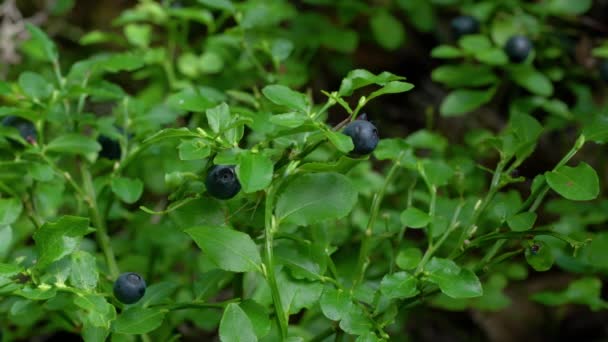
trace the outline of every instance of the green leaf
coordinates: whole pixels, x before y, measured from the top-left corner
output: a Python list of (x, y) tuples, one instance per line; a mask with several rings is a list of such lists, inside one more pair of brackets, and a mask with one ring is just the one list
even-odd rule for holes
[(222, 269), (233, 272), (242, 272), (259, 271), (261, 262), (260, 254), (256, 245), (249, 235), (229, 228), (221, 227), (198, 226), (184, 230), (186, 233), (191, 236), (194, 241), (209, 258)]
[(113, 193), (119, 198), (126, 203), (132, 204), (138, 201), (142, 194), (144, 185), (142, 181), (138, 179), (134, 179), (123, 177), (117, 177), (112, 179), (111, 184), (111, 188)]
[(234, 10), (234, 6), (230, 0), (197, 0), (198, 2), (215, 9), (225, 10), (226, 11), (233, 12)]
[(211, 148), (209, 144), (206, 140), (200, 139), (194, 139), (190, 140), (186, 140), (182, 141), (178, 147), (179, 155), (180, 160), (186, 161), (203, 159), (209, 156), (211, 152)]
[(506, 156), (510, 156), (515, 155), (519, 161), (522, 161), (528, 157), (534, 150), (539, 137), (543, 130), (543, 126), (533, 117), (527, 114), (519, 112), (515, 112), (511, 114), (508, 129), (503, 133), (501, 138), (502, 144), (502, 150)]
[(455, 47), (448, 45), (440, 45), (436, 47), (431, 51), (431, 56), (435, 58), (448, 59), (450, 59), (459, 58), (463, 56), (463, 52), (459, 49)]
[(453, 91), (445, 97), (441, 104), (440, 109), (441, 115), (445, 117), (458, 116), (468, 113), (478, 108), (491, 100), (495, 92), (495, 88), (493, 87), (485, 90), (476, 90), (460, 89)]
[(357, 193), (351, 182), (346, 176), (335, 173), (315, 173), (309, 174), (297, 175), (285, 186), (278, 197), (275, 211), (277, 218), (281, 221), (289, 222), (301, 225), (308, 225), (330, 219), (337, 219), (346, 216), (353, 208), (357, 199)]
[(214, 106), (218, 101), (213, 97), (211, 89), (199, 88), (186, 88), (179, 92), (171, 95), (167, 99), (167, 105), (173, 108), (180, 109), (186, 111), (201, 112)]
[(191, 131), (185, 127), (180, 128), (170, 128), (164, 129), (158, 132), (144, 140), (143, 143), (147, 145), (150, 145), (166, 139), (180, 138), (189, 137), (199, 137), (198, 134)]
[(467, 269), (462, 269), (452, 260), (434, 257), (425, 265), (424, 272), (427, 280), (438, 285), (442, 292), (448, 296), (454, 298), (469, 298), (478, 297), (483, 294), (481, 283), (475, 274), (471, 271)]
[(274, 170), (274, 166), (271, 159), (264, 154), (247, 151), (239, 155), (239, 160), (236, 169), (238, 179), (245, 193), (249, 193), (256, 192), (264, 189), (269, 186), (272, 181)]
[(36, 249), (38, 253), (38, 260), (36, 266), (39, 268), (43, 268), (78, 249), (81, 238), (89, 232), (89, 219), (87, 218), (72, 216), (64, 216), (55, 222), (47, 222), (39, 229), (34, 233), (33, 238), (36, 244)]
[(197, 64), (198, 69), (204, 74), (212, 74), (219, 73), (224, 67), (224, 61), (220, 55), (212, 51), (207, 51), (201, 55), (198, 59)]
[(449, 184), (450, 179), (454, 176), (454, 171), (447, 163), (442, 160), (424, 160), (418, 163), (418, 169), (421, 175), (427, 184), (433, 186), (438, 187), (443, 186)]
[(401, 249), (398, 253), (395, 259), (395, 262), (398, 267), (405, 270), (412, 270), (416, 268), (420, 262), (422, 258), (422, 253), (419, 248), (411, 247), (409, 248)]
[(474, 54), (480, 51), (491, 49), (492, 45), (488, 37), (484, 35), (478, 34), (473, 34), (471, 35), (466, 35), (461, 38), (458, 43), (463, 50), (471, 54)]
[(99, 152), (101, 149), (101, 145), (97, 141), (92, 138), (73, 133), (69, 133), (60, 136), (49, 142), (45, 149), (48, 151), (53, 152), (85, 155)]
[(555, 260), (550, 248), (547, 244), (541, 241), (535, 240), (531, 243), (533, 244), (525, 250), (525, 256), (526, 260), (531, 267), (535, 270), (539, 272), (543, 272), (549, 270), (552, 266)]
[(305, 95), (295, 91), (285, 86), (281, 85), (270, 85), (263, 88), (262, 92), (266, 98), (267, 98), (272, 102), (278, 105), (284, 106), (293, 110), (296, 110), (305, 113), (307, 113), (310, 106), (309, 100)]
[(339, 151), (343, 153), (347, 153), (353, 150), (354, 146), (352, 138), (340, 132), (336, 132), (329, 130), (325, 130), (324, 133), (328, 139)]
[(53, 90), (53, 86), (44, 78), (40, 75), (36, 73), (28, 71), (24, 71), (26, 72), (21, 73), (18, 80), (19, 85), (23, 91), (25, 95), (32, 99), (39, 100), (44, 100), (48, 98), (52, 94)]
[(144, 48), (148, 47), (150, 43), (152, 29), (150, 25), (142, 24), (129, 24), (124, 27), (124, 33), (126, 37), (129, 42), (137, 47)]
[(54, 170), (50, 165), (42, 163), (32, 162), (28, 164), (28, 170), (30, 175), (36, 180), (42, 182), (47, 182), (53, 179), (55, 174)]
[(588, 123), (584, 125), (583, 129), (583, 133), (586, 139), (586, 140), (593, 141), (599, 144), (605, 144), (608, 140), (608, 115), (602, 114), (598, 114)]
[(585, 201), (595, 199), (599, 194), (599, 181), (597, 173), (592, 167), (582, 161), (575, 167), (564, 165), (553, 171), (545, 173), (546, 180), (550, 187), (566, 199), (577, 201)]
[(32, 39), (41, 47), (44, 56), (47, 61), (53, 62), (58, 60), (58, 56), (57, 49), (55, 45), (51, 39), (41, 30), (37, 27), (29, 23), (24, 24), (32, 37)]
[(549, 78), (542, 73), (533, 68), (531, 65), (524, 64), (510, 67), (509, 70), (509, 74), (514, 82), (534, 94), (547, 97), (553, 95), (553, 86)]
[[(448, 145), (447, 139), (443, 136), (439, 134), (423, 129), (415, 132), (411, 134), (405, 139), (406, 143), (410, 145), (415, 148), (427, 149), (441, 153), (445, 151)], [(382, 139), (379, 146), (380, 148), (382, 141), (386, 139)]]
[(220, 340), (223, 342), (254, 342), (258, 340), (254, 331), (252, 323), (245, 312), (235, 302), (227, 305), (221, 320), (219, 330)]
[(401, 81), (390, 81), (385, 85), (381, 88), (371, 93), (367, 98), (368, 103), (372, 99), (379, 96), (387, 94), (391, 94), (400, 93), (406, 92), (414, 88), (414, 85), (410, 83)]
[(506, 220), (509, 226), (513, 231), (525, 231), (530, 229), (534, 226), (537, 216), (534, 212), (523, 212), (510, 217)]
[(221, 103), (221, 104), (213, 108), (206, 110), (206, 115), (209, 125), (213, 132), (218, 133), (226, 129), (230, 123), (231, 119), (230, 110), (229, 106), (225, 103)]
[(244, 301), (239, 304), (240, 308), (244, 311), (251, 322), (252, 323), (255, 334), (258, 338), (261, 338), (268, 334), (271, 328), (271, 322), (269, 318), (268, 310), (263, 306), (259, 304), (253, 300), (249, 299)]
[(95, 294), (78, 294), (74, 299), (74, 304), (83, 310), (85, 314), (84, 315), (89, 323), (95, 327), (110, 328), (111, 321), (115, 319), (116, 315), (115, 307), (106, 301), (106, 300), (103, 296)]
[(389, 50), (396, 50), (402, 45), (405, 40), (405, 30), (403, 24), (388, 11), (386, 10), (378, 10), (370, 19), (370, 27), (376, 41), (382, 48)]
[(320, 299), (320, 306), (323, 313), (329, 319), (334, 321), (338, 321), (342, 319), (346, 314), (352, 308), (353, 304), (352, 300), (348, 293), (344, 291), (335, 289), (332, 287), (326, 287)]
[(10, 225), (18, 219), (21, 214), (23, 207), (22, 203), (19, 199), (15, 198), (0, 198), (0, 226)]
[(405, 139), (395, 138), (386, 138), (380, 140), (376, 148), (373, 153), (378, 160), (385, 160), (389, 159), (395, 161), (399, 158), (398, 162), (403, 166), (407, 168), (416, 168), (417, 161), (412, 148), (409, 145)]
[(92, 290), (96, 288), (99, 277), (95, 257), (89, 253), (84, 251), (76, 251), (71, 256), (71, 263), (69, 280), (73, 287), (88, 290)]
[(323, 285), (317, 281), (312, 282), (304, 279), (296, 279), (292, 277), (286, 272), (282, 270), (277, 275), (277, 283), (280, 293), (282, 303), (285, 313), (294, 314), (305, 308), (311, 308), (317, 305), (322, 294), (323, 290)]
[(585, 277), (571, 282), (565, 290), (557, 292), (553, 291), (547, 291), (536, 293), (531, 296), (532, 299), (545, 305), (552, 306), (558, 306), (571, 303), (587, 305), (594, 311), (608, 308), (608, 302), (603, 300), (601, 294), (602, 282), (600, 279), (593, 277)]
[(272, 115), (269, 120), (272, 123), (276, 125), (292, 128), (298, 127), (305, 123), (308, 119), (307, 115), (297, 112), (290, 112), (288, 113)]
[(349, 72), (346, 78), (342, 80), (339, 91), (339, 96), (350, 96), (357, 89), (373, 84), (383, 86), (392, 81), (398, 81), (406, 79), (400, 76), (395, 75), (389, 72), (383, 72), (377, 75), (374, 74), (364, 69), (356, 69)]
[(482, 65), (466, 64), (459, 64), (457, 65), (443, 65), (433, 70), (431, 77), (433, 81), (442, 83), (450, 87), (456, 88), (465, 87), (475, 87), (495, 84), (498, 80), (491, 67)]
[(486, 64), (496, 66), (500, 66), (505, 65), (509, 63), (508, 57), (505, 52), (501, 49), (494, 47), (495, 48), (486, 49), (475, 53), (475, 58), (479, 61)]
[(414, 207), (409, 207), (401, 213), (400, 218), (402, 224), (407, 227), (412, 228), (422, 228), (428, 225), (431, 219), (427, 213), (420, 210)]
[(135, 334), (139, 335), (148, 333), (155, 330), (160, 327), (164, 320), (167, 310), (153, 308), (131, 307), (122, 312), (114, 322), (112, 322), (112, 331), (117, 333), (128, 334)]
[(373, 330), (373, 324), (368, 316), (364, 310), (359, 306), (353, 305), (349, 311), (345, 312), (339, 325), (341, 329), (350, 334), (360, 335), (366, 334)]
[(552, 14), (559, 15), (564, 15), (577, 16), (582, 14), (588, 11), (592, 7), (593, 1), (591, 0), (579, 0), (575, 1), (567, 0), (550, 0), (547, 4), (547, 8)]
[(417, 286), (417, 279), (409, 273), (405, 272), (397, 272), (392, 274), (388, 274), (384, 276), (380, 284), (380, 291), (386, 296), (390, 299), (411, 298), (419, 293)]
[(82, 337), (85, 342), (105, 342), (110, 332), (110, 330), (104, 327), (98, 327), (92, 324), (88, 320), (84, 320), (83, 324), (82, 333)]
[(140, 56), (134, 54), (128, 53), (117, 53), (109, 56), (105, 59), (99, 63), (94, 65), (96, 68), (103, 71), (108, 72), (114, 73), (122, 71), (133, 71), (140, 68), (144, 66), (144, 62)]

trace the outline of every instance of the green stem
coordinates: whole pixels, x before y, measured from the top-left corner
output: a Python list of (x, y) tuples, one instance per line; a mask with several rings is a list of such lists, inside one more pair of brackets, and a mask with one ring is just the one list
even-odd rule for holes
[(479, 237), (471, 242), (467, 248), (467, 249), (476, 247), (480, 245), (484, 242), (491, 241), (514, 238), (519, 238), (529, 236), (536, 236), (541, 235), (552, 236), (565, 242), (569, 244), (573, 248), (580, 248), (585, 242), (578, 241), (560, 233), (550, 230), (532, 230), (528, 231), (515, 232), (515, 231), (500, 233), (492, 233), (485, 235)]
[(457, 220), (460, 214), (463, 204), (461, 201), (456, 208), (452, 217), (450, 225), (442, 235), (439, 240), (435, 244), (431, 243), (427, 249), (415, 272), (415, 276), (419, 274), (423, 271), (424, 267), (433, 255), (440, 247), (444, 243), (448, 236), (458, 228), (459, 224)]
[[(542, 181), (522, 205), (517, 213), (525, 211), (527, 207), (529, 212), (535, 212), (543, 201), (549, 190), (549, 186), (547, 183), (545, 178), (543, 176)], [(553, 169), (553, 171), (567, 164), (584, 145), (586, 140), (584, 135), (582, 133), (577, 139), (573, 147), (569, 151), (556, 165)], [(504, 245), (505, 241), (499, 238), (492, 247), (489, 253), (484, 257), (483, 262), (488, 262), (500, 249)], [(576, 251), (583, 243), (573, 240), (566, 236), (553, 232), (547, 232), (546, 235), (550, 235), (563, 240), (570, 244)], [(533, 232), (524, 232), (522, 233), (541, 235), (538, 230)], [(520, 232), (511, 232), (515, 234)]]
[(121, 274), (117, 265), (113, 250), (111, 246), (110, 240), (105, 223), (105, 221), (101, 215), (98, 206), (96, 193), (93, 184), (91, 175), (86, 165), (81, 163), (80, 170), (82, 175), (83, 183), (86, 193), (86, 201), (88, 202), (91, 214), (91, 217), (96, 229), (96, 234), (97, 240), (103, 252), (112, 278), (116, 278)]
[(272, 186), (267, 190), (265, 208), (265, 254), (266, 258), (265, 263), (265, 272), (266, 278), (269, 284), (272, 296), (277, 320), (280, 330), (282, 340), (286, 340), (288, 335), (288, 316), (285, 312), (281, 301), (280, 292), (276, 279), (274, 266), (273, 253), (273, 237), (278, 228), (275, 216), (273, 215), (274, 197), (275, 193), (274, 188)]
[[(87, 95), (88, 94), (81, 94), (79, 97), (78, 101), (76, 114), (79, 115), (82, 113)], [(82, 84), (81, 83), (82, 88), (86, 88), (90, 75), (90, 73), (88, 73), (84, 78)]]
[(385, 193), (397, 170), (401, 166), (400, 162), (403, 152), (401, 152), (391, 167), (387, 175), (383, 185), (379, 192), (373, 197), (370, 213), (370, 215), (363, 238), (358, 259), (357, 270), (355, 274), (355, 278), (353, 284), (353, 288), (363, 281), (367, 267), (369, 264), (369, 256), (372, 240), (373, 228), (379, 212), (381, 203), (384, 197)]
[(491, 182), (489, 190), (485, 197), (476, 205), (471, 222), (471, 224), (469, 227), (463, 228), (455, 248), (450, 254), (448, 258), (452, 259), (458, 252), (458, 251), (463, 249), (463, 245), (466, 238), (469, 233), (476, 225), (479, 218), (483, 212), (495, 196), (501, 185), (500, 183), (505, 165), (506, 167), (507, 160), (501, 159), (498, 163), (494, 171)]
[(488, 266), (490, 266), (498, 264), (514, 256), (515, 256), (519, 255), (525, 251), (521, 248), (514, 251), (507, 252), (493, 259), (491, 258), (484, 264), (480, 267), (482, 269)]

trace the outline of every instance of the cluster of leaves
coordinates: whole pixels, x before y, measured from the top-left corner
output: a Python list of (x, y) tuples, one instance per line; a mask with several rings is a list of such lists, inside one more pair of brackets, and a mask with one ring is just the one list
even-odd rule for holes
[[(55, 43), (38, 27), (27, 26), (32, 39), (26, 42), (28, 58), (41, 62), (39, 69), (20, 72), (15, 81), (0, 82), (0, 116), (31, 122), (27, 136), (8, 119), (0, 131), (0, 329), (6, 339), (28, 338), (35, 326), (40, 333), (66, 331), (79, 334), (87, 341), (132, 341), (140, 334), (144, 340), (174, 340), (185, 331), (177, 328), (188, 323), (225, 341), (325, 340), (349, 334), (361, 342), (404, 337), (408, 309), (423, 303), (449, 309), (501, 310), (511, 303), (503, 290), (511, 280), (525, 279), (529, 268), (544, 272), (556, 264), (568, 272), (586, 274), (561, 292), (538, 292), (531, 299), (547, 305), (584, 304), (597, 311), (608, 306), (600, 297), (601, 281), (595, 277), (608, 272), (603, 256), (608, 245), (608, 235), (588, 228), (607, 219), (606, 200), (597, 200), (601, 189), (597, 172), (586, 162), (568, 163), (588, 142), (603, 144), (608, 138), (606, 110), (591, 102), (591, 89), (560, 65), (555, 45), (537, 46), (533, 57), (521, 65), (510, 65), (501, 47), (510, 34), (525, 26), (534, 37), (541, 36), (541, 13), (560, 16), (582, 13), (584, 2), (551, 1), (525, 6), (527, 12), (509, 15), (517, 4), (485, 2), (464, 7), (482, 21), (482, 34), (463, 36), (456, 46), (437, 46), (434, 57), (463, 59), (462, 64), (441, 66), (432, 73), (435, 80), (455, 89), (441, 104), (442, 115), (464, 115), (492, 99), (504, 73), (531, 94), (511, 99), (508, 123), (501, 131), (470, 130), (463, 145), (451, 144), (438, 132), (425, 128), (403, 138), (383, 138), (370, 156), (355, 154), (353, 140), (340, 129), (361, 116), (366, 105), (377, 97), (411, 91), (415, 86), (396, 74), (355, 69), (347, 73), (337, 89), (315, 94), (294, 90), (308, 83), (310, 61), (324, 47), (342, 54), (354, 50), (360, 35), (350, 27), (360, 13), (369, 13), (369, 29), (376, 42), (387, 50), (399, 48), (405, 39), (405, 30), (391, 6), (373, 8), (362, 1), (304, 1), (310, 5), (330, 7), (338, 13), (339, 25), (315, 11), (299, 13), (289, 1), (255, 1), (204, 0), (180, 4), (145, 0), (115, 19), (125, 36), (95, 30), (81, 38), (82, 45), (113, 43), (123, 47), (124, 52), (104, 53), (70, 64), (61, 61)], [(575, 122), (581, 132), (555, 167), (535, 177), (526, 193), (514, 189), (526, 179), (513, 174), (533, 153), (542, 135)], [(207, 174), (216, 165), (232, 165), (241, 190), (233, 198), (221, 200), (208, 191)], [(148, 285), (144, 297), (128, 305), (116, 299), (111, 288), (121, 272), (138, 272)], [(443, 1), (396, 1), (418, 29), (427, 30)], [(553, 82), (562, 81), (577, 95), (573, 107), (554, 97)], [(130, 94), (114, 80), (121, 77), (146, 84)], [(531, 114), (539, 107), (553, 115), (542, 124)], [(330, 109), (345, 120), (334, 126), (327, 123)], [(538, 218), (541, 209), (558, 217), (553, 221)], [(541, 56), (548, 61), (540, 72), (533, 66)], [(203, 30), (208, 34), (192, 42), (191, 33)], [(496, 160), (493, 171), (480, 164), (485, 160)], [(369, 119), (381, 121), (381, 114), (369, 113)], [(545, 202), (548, 193), (560, 195)]]

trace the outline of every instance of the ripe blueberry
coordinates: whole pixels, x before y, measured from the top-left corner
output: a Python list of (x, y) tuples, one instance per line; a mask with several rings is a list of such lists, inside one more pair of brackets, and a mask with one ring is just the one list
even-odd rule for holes
[(477, 19), (471, 16), (461, 16), (454, 18), (451, 22), (451, 28), (452, 32), (456, 39), (458, 39), (465, 35), (474, 34), (479, 32), (479, 23)]
[(119, 160), (121, 156), (121, 148), (119, 142), (104, 135), (100, 135), (97, 140), (101, 147), (101, 151), (99, 152), (99, 156), (111, 160)]
[(533, 45), (529, 38), (520, 35), (516, 35), (509, 38), (505, 46), (505, 51), (511, 62), (516, 63), (520, 63), (526, 60), (533, 48)]
[[(16, 128), (23, 139), (30, 143), (34, 143), (37, 138), (37, 134), (36, 129), (33, 123), (26, 119), (20, 117), (14, 116), (6, 116), (2, 121), (2, 125), (4, 126)], [(17, 142), (10, 138), (11, 145), (16, 145)]]
[(602, 60), (599, 66), (599, 73), (600, 77), (604, 82), (608, 82), (608, 59), (603, 59), (605, 60)]
[(113, 288), (114, 296), (121, 302), (125, 304), (132, 304), (137, 302), (144, 296), (146, 288), (146, 284), (143, 278), (136, 273), (130, 272), (121, 274), (115, 282)]
[(369, 121), (358, 119), (348, 124), (343, 131), (344, 134), (351, 137), (354, 145), (354, 149), (351, 153), (355, 155), (363, 155), (371, 153), (377, 146), (379, 139), (377, 128), (371, 123)]
[(228, 199), (232, 198), (240, 191), (241, 187), (240, 183), (237, 178), (234, 166), (228, 165), (214, 165), (209, 171), (206, 178), (205, 183), (208, 193), (212, 196), (219, 199)]

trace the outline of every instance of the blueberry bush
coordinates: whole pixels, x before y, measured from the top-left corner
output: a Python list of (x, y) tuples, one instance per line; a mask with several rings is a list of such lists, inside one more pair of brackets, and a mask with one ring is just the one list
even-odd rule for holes
[(552, 340), (571, 336), (590, 341), (606, 339), (607, 290), (602, 286), (608, 274), (608, 201), (606, 197), (608, 122), (608, 47), (607, 4), (601, 1), (339, 0), (154, 0), (93, 2), (5, 0), (1, 5), (0, 132), (0, 341), (74, 339), (87, 341), (389, 341)]

